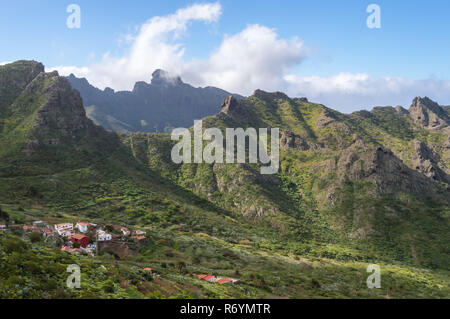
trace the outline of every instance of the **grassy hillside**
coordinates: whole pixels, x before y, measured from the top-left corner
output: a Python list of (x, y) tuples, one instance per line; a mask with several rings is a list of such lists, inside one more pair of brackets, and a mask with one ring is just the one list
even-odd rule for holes
[[(11, 298), (178, 298), (308, 298), (315, 297), (338, 298), (413, 298), (450, 296), (449, 255), (449, 193), (446, 179), (448, 158), (446, 130), (430, 130), (419, 126), (406, 115), (389, 108), (366, 113), (345, 115), (302, 99), (291, 99), (281, 93), (256, 92), (253, 96), (224, 106), (220, 114), (204, 119), (203, 127), (279, 127), (281, 131), (281, 160), (279, 174), (262, 176), (257, 164), (174, 164), (169, 157), (173, 144), (168, 134), (136, 134), (124, 135), (107, 131), (87, 119), (79, 93), (55, 73), (45, 74), (39, 64), (23, 61), (0, 67), (0, 91), (9, 93), (1, 99), (0, 206), (5, 213), (0, 217), (11, 226), (22, 226), (38, 219), (50, 223), (87, 221), (101, 225), (117, 225), (147, 231), (147, 240), (142, 244), (127, 243), (133, 254), (120, 257), (114, 252), (103, 252), (96, 257), (75, 256), (59, 251), (60, 241), (38, 239), (17, 229), (0, 234), (0, 296)], [(66, 266), (71, 263), (80, 264), (85, 278), (81, 291), (65, 289)], [(367, 265), (377, 263), (382, 268), (382, 289), (369, 290), (366, 285)], [(242, 283), (228, 286), (209, 283), (192, 276), (199, 273), (238, 278)], [(141, 270), (150, 266), (158, 275), (149, 276)]]

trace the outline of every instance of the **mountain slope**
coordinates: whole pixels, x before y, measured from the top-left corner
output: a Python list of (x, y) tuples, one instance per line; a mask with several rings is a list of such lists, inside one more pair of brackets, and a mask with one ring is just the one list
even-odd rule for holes
[[(0, 234), (0, 296), (89, 297), (95, 296), (129, 298), (161, 297), (236, 298), (378, 297), (445, 297), (449, 295), (449, 200), (446, 176), (448, 132), (445, 126), (429, 128), (416, 124), (407, 111), (388, 108), (346, 115), (303, 99), (292, 99), (281, 93), (256, 92), (253, 96), (244, 99), (226, 98), (219, 114), (204, 119), (202, 127), (279, 127), (281, 131), (281, 169), (277, 175), (261, 176), (258, 164), (174, 164), (170, 158), (173, 142), (167, 133), (139, 133), (124, 135), (107, 131), (87, 118), (78, 92), (56, 73), (44, 73), (41, 63), (20, 61), (0, 67), (0, 147), (0, 219), (7, 214), (9, 223), (20, 227), (37, 219), (50, 223), (87, 221), (102, 225), (118, 225), (147, 231), (148, 241), (139, 245), (127, 241), (134, 254), (123, 257), (106, 252), (91, 259), (82, 257), (65, 258), (58, 241), (31, 243), (28, 235), (23, 233)], [(64, 291), (64, 277), (56, 271), (75, 262), (86, 267), (91, 281), (78, 292)], [(367, 264), (378, 263), (383, 269), (383, 289), (370, 291), (365, 284)], [(220, 286), (200, 281), (190, 275), (204, 273), (241, 278), (241, 285)], [(144, 266), (158, 270), (160, 277), (153, 282), (141, 273)], [(47, 283), (47, 267), (58, 283)], [(418, 142), (418, 151), (410, 152), (409, 145)]]
[(67, 78), (73, 87), (80, 92), (88, 112), (88, 116), (98, 124), (108, 129), (125, 133), (130, 132), (160, 132), (169, 130), (175, 127), (188, 127), (196, 119), (215, 114), (220, 111), (219, 105), (230, 93), (215, 87), (195, 88), (188, 84), (182, 82), (180, 78), (171, 78), (164, 70), (156, 70), (152, 75), (151, 83), (137, 82), (131, 92), (116, 92), (108, 88), (102, 91), (90, 85), (86, 79), (80, 79), (72, 75)]
[[(161, 169), (178, 184), (226, 209), (255, 222), (267, 223), (288, 237), (292, 236), (307, 240), (345, 243), (368, 250), (377, 255), (435, 267), (447, 267), (448, 240), (450, 189), (448, 185), (448, 156), (446, 145), (448, 134), (445, 127), (431, 130), (415, 124), (412, 116), (398, 114), (394, 111), (380, 113), (379, 108), (368, 113), (345, 115), (318, 104), (310, 103), (305, 99), (292, 99), (281, 93), (271, 93), (256, 91), (254, 95), (246, 99), (238, 100), (230, 98), (224, 103), (221, 114), (204, 119), (203, 128), (216, 127), (223, 129), (227, 127), (279, 127), (281, 131), (281, 172), (276, 176), (260, 176), (257, 165), (198, 164), (168, 165), (170, 158), (148, 156), (141, 161), (148, 161), (151, 167)], [(139, 136), (131, 136), (135, 148), (139, 141), (144, 142), (142, 154), (168, 154), (171, 143), (168, 137), (164, 140)], [(395, 136), (397, 128), (386, 129), (387, 121), (398, 122), (397, 126), (406, 127), (404, 134), (396, 137), (403, 147), (416, 143), (419, 147), (402, 153), (390, 143)]]

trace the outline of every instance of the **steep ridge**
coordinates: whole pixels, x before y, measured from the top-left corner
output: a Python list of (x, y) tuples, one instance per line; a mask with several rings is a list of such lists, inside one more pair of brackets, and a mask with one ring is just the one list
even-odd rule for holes
[(108, 129), (125, 133), (134, 132), (159, 132), (168, 131), (172, 128), (190, 126), (193, 121), (219, 112), (219, 107), (224, 98), (231, 94), (215, 87), (195, 88), (183, 82), (180, 77), (171, 77), (166, 71), (156, 70), (152, 75), (151, 83), (137, 82), (132, 91), (116, 92), (108, 87), (102, 91), (90, 85), (86, 79), (80, 79), (72, 75), (67, 78), (74, 88), (80, 92), (89, 117), (98, 124)]
[[(272, 176), (261, 176), (257, 165), (197, 164), (167, 165), (168, 158), (149, 158), (150, 167), (159, 167), (178, 184), (189, 189), (222, 207), (255, 222), (267, 222), (281, 232), (293, 232), (301, 239), (338, 240), (353, 242), (357, 246), (387, 255), (443, 265), (442, 252), (446, 251), (443, 238), (447, 238), (448, 219), (445, 214), (450, 204), (450, 189), (448, 185), (445, 164), (449, 158), (443, 150), (447, 133), (438, 128), (428, 129), (415, 124), (407, 111), (401, 108), (376, 108), (371, 112), (362, 112), (345, 115), (318, 104), (311, 103), (304, 99), (292, 99), (280, 92), (270, 93), (258, 90), (248, 98), (239, 100), (232, 97), (225, 99), (220, 114), (203, 119), (203, 128), (214, 127), (220, 128), (277, 127), (281, 129), (281, 168), (279, 174)], [(171, 140), (160, 137), (157, 143), (151, 138), (147, 148), (151, 154), (160, 154), (170, 150)], [(431, 228), (441, 236), (436, 242), (430, 235)], [(401, 141), (401, 148), (392, 144), (392, 137)], [(415, 149), (408, 146), (420, 140), (421, 147)], [(430, 255), (441, 256), (433, 261), (429, 259)], [(388, 127), (393, 122), (396, 126)]]
[[(356, 296), (363, 281), (351, 286), (332, 288), (341, 276), (354, 278), (353, 264), (357, 263), (364, 276), (366, 263), (381, 263), (448, 271), (449, 213), (449, 188), (445, 178), (449, 160), (447, 127), (423, 126), (416, 124), (407, 110), (387, 107), (346, 115), (302, 98), (290, 98), (283, 93), (258, 91), (244, 99), (226, 97), (218, 114), (203, 119), (203, 128), (280, 128), (280, 171), (274, 175), (261, 176), (258, 164), (174, 164), (171, 159), (172, 140), (168, 134), (137, 133), (126, 135), (106, 131), (86, 118), (80, 95), (55, 73), (44, 73), (42, 66), (33, 62), (20, 62), (0, 67), (0, 80), (5, 73), (19, 73), (14, 81), (1, 105), (0, 199), (2, 204), (38, 207), (42, 218), (63, 221), (68, 218), (147, 229), (152, 239), (131, 262), (141, 265), (150, 261), (169, 267), (164, 276), (173, 280), (186, 280), (169, 264), (183, 260), (193, 272), (220, 272), (237, 277), (241, 271), (246, 291), (232, 287), (225, 296), (300, 296), (299, 291), (312, 291), (322, 296)], [(400, 296), (404, 288), (395, 286), (396, 292)], [(319, 285), (312, 283), (320, 273)], [(442, 295), (446, 289), (435, 288)], [(291, 285), (301, 288), (288, 291)], [(416, 278), (408, 281), (420, 285)], [(147, 90), (147, 84), (136, 90)], [(6, 88), (7, 79), (0, 86)]]

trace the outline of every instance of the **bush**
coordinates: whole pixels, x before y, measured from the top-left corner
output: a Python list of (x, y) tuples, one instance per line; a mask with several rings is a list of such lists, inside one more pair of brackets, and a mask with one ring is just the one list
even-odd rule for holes
[(16, 252), (20, 252), (24, 251), (27, 247), (26, 243), (20, 239), (18, 238), (7, 238), (2, 241), (2, 245), (3, 245), (6, 252), (9, 253)]
[(29, 236), (31, 242), (33, 243), (40, 242), (42, 238), (42, 237), (41, 233), (37, 232), (32, 232)]

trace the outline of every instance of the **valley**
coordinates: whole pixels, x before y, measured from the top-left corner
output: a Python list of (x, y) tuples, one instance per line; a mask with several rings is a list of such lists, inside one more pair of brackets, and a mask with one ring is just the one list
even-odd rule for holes
[[(43, 64), (32, 61), (19, 61), (0, 67), (0, 205), (2, 212), (0, 221), (8, 230), (0, 232), (0, 297), (5, 298), (448, 298), (450, 294), (449, 224), (450, 212), (450, 125), (448, 109), (427, 98), (415, 98), (410, 108), (377, 107), (372, 110), (344, 114), (301, 98), (291, 98), (280, 92), (271, 93), (257, 90), (252, 96), (222, 99), (215, 112), (203, 116), (203, 129), (216, 128), (225, 133), (226, 128), (280, 128), (280, 169), (276, 175), (262, 175), (259, 163), (173, 163), (170, 152), (176, 143), (168, 133), (111, 131), (97, 125), (86, 116), (84, 100), (67, 79), (54, 72), (45, 74)], [(92, 256), (71, 254), (61, 250), (61, 242), (46, 239), (32, 240), (28, 234), (14, 228), (32, 224), (37, 219), (49, 224), (86, 222), (104, 226), (113, 225), (146, 231), (146, 242), (126, 244), (136, 253), (119, 256), (111, 250)], [(66, 288), (66, 267), (71, 264), (81, 265), (82, 289)], [(367, 289), (367, 267), (371, 264), (381, 265), (381, 289)], [(216, 284), (197, 278), (198, 274), (239, 279), (237, 284)], [(152, 268), (152, 274), (145, 273), (144, 268)]]

